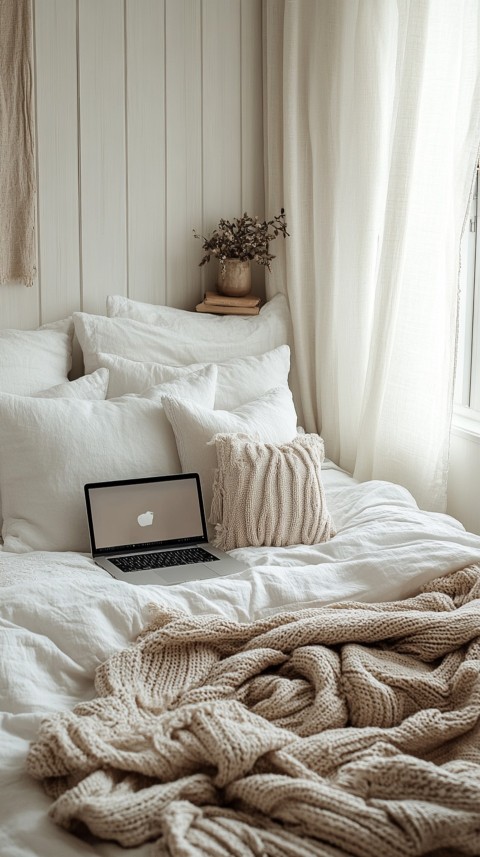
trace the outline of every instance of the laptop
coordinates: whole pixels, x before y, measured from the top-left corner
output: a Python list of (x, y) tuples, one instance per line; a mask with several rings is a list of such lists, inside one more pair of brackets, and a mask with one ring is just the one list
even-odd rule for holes
[(116, 578), (134, 584), (149, 584), (172, 585), (189, 581), (220, 577), (244, 570), (243, 564), (209, 544), (199, 476), (196, 472), (167, 476), (89, 483), (84, 486), (92, 556), (95, 562)]

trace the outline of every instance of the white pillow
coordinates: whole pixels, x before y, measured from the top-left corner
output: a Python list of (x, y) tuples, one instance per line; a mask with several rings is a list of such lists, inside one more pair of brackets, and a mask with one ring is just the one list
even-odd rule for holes
[(70, 318), (61, 321), (45, 325), (35, 330), (24, 330), (6, 329), (0, 330), (0, 392), (27, 396), (67, 381), (72, 359), (73, 322)]
[[(92, 374), (71, 382), (67, 381), (46, 390), (34, 394), (34, 397), (53, 398), (69, 398), (105, 400), (107, 392), (109, 375), (107, 369), (100, 369)], [(1, 496), (0, 497), (0, 529), (2, 526), (2, 519)], [(0, 544), (2, 540), (0, 536)]]
[[(288, 384), (288, 377), (290, 366), (290, 346), (284, 345), (257, 357), (234, 358), (217, 364), (218, 371), (215, 401), (215, 407), (226, 410), (231, 410), (261, 395), (274, 387)], [(108, 398), (117, 397), (129, 392), (138, 393), (151, 386), (182, 377), (192, 371), (203, 368), (208, 364), (192, 364), (187, 367), (173, 367), (151, 362), (140, 362), (110, 354), (98, 353), (94, 358), (96, 364), (109, 370), (109, 379)]]
[(162, 383), (178, 380), (187, 376), (193, 371), (204, 368), (210, 364), (195, 364), (191, 366), (170, 366), (152, 362), (137, 361), (111, 354), (101, 352), (92, 356), (91, 364), (108, 369), (109, 379), (107, 398), (114, 398), (131, 393), (142, 393), (144, 390)]
[[(226, 328), (235, 327), (235, 321), (239, 316), (221, 317), (209, 314), (201, 316), (197, 313), (164, 305), (141, 302), (119, 295), (108, 295), (106, 301), (107, 316), (129, 318), (145, 323), (166, 327), (174, 327), (177, 333), (193, 335), (198, 333), (204, 338), (207, 334), (207, 330), (226, 333)], [(260, 313), (265, 319), (270, 315), (279, 316), (285, 310), (289, 321), (289, 315), (285, 295), (278, 294), (262, 306)], [(249, 322), (254, 319), (243, 318), (239, 320)], [(258, 321), (258, 316), (253, 318)]]
[(83, 376), (73, 381), (67, 381), (37, 393), (33, 394), (33, 397), (52, 398), (82, 399), (97, 400), (106, 400), (109, 382), (109, 373), (107, 368), (101, 368), (88, 375)]
[(246, 434), (262, 442), (282, 443), (292, 440), (296, 435), (297, 418), (290, 390), (285, 385), (269, 391), (257, 399), (247, 403), (231, 412), (210, 409), (201, 404), (181, 400), (177, 397), (166, 397), (164, 401), (165, 412), (174, 430), (178, 451), (183, 472), (199, 472), (203, 496), (207, 517), (210, 513), (216, 457), (215, 445), (210, 443), (217, 433), (239, 433)]
[(173, 433), (163, 411), (163, 398), (167, 394), (206, 402), (213, 406), (215, 391), (216, 367), (212, 366), (181, 380), (152, 388), (142, 396), (131, 395), (101, 402), (73, 399), (44, 399), (0, 394), (0, 485), (4, 518), (3, 533), (6, 550), (20, 552), (30, 550), (56, 550), (89, 551), (89, 543), (83, 487), (86, 482), (139, 477), (180, 472), (180, 466)]
[(283, 546), (295, 544), (317, 544), (328, 540), (335, 532), (327, 507), (321, 474), (321, 466), (324, 459), (324, 446), (322, 438), (314, 434), (299, 434), (291, 442), (280, 444), (264, 443), (236, 434), (220, 434), (215, 437), (217, 464), (215, 475), (210, 522), (215, 525), (214, 545), (226, 551), (247, 546)]
[(199, 362), (222, 362), (234, 357), (257, 356), (281, 345), (288, 344), (290, 337), (290, 319), (286, 298), (282, 295), (277, 295), (265, 305), (257, 316), (250, 317), (228, 316), (210, 316), (164, 307), (159, 307), (158, 320), (153, 324), (122, 317), (110, 318), (82, 313), (74, 313), (75, 330), (83, 352), (86, 373), (98, 368), (94, 356), (100, 352), (113, 354), (134, 360), (181, 366)]

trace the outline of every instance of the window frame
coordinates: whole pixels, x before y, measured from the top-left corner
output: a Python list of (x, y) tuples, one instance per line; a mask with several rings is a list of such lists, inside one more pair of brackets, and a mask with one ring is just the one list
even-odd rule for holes
[(477, 430), (480, 434), (480, 249), (478, 209), (479, 205), (478, 197), (479, 169), (477, 164), (477, 168), (460, 252), (459, 305), (457, 359), (454, 402), (455, 406), (455, 415), (459, 417), (465, 429), (471, 431), (473, 426), (478, 423)]

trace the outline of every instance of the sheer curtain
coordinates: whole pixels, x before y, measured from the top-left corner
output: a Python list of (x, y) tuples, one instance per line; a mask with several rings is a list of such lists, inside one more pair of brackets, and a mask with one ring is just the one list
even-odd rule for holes
[(444, 510), (454, 374), (460, 243), (480, 140), (480, 3), (471, 0), (264, 0), (264, 117), (267, 214), (285, 206), (290, 238), (275, 241), (276, 258), (266, 293), (285, 292), (292, 314), (296, 370), (294, 389), (300, 418), (308, 431), (321, 431), (328, 456), (360, 479), (385, 479), (406, 485), (422, 508)]

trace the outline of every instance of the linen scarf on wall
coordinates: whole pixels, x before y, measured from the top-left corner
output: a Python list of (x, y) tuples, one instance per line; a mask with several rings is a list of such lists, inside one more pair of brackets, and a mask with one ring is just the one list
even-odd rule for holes
[(35, 213), (35, 178), (32, 88), (32, 11), (31, 0), (0, 0), (0, 234), (0, 283), (17, 281), (31, 286), (36, 272), (34, 235)]

